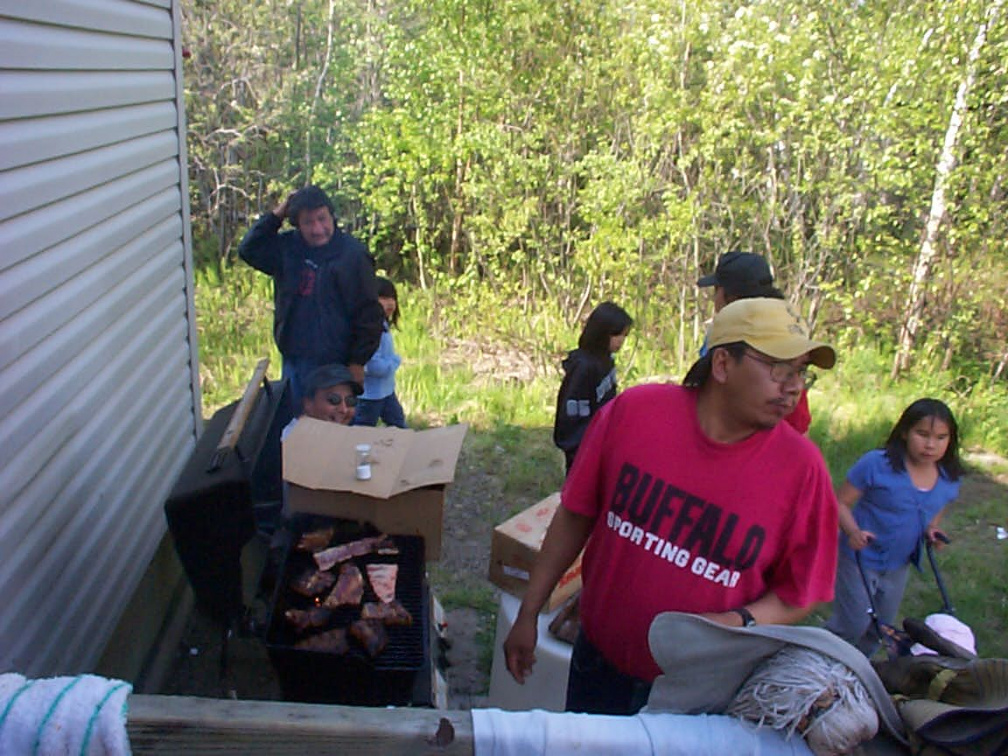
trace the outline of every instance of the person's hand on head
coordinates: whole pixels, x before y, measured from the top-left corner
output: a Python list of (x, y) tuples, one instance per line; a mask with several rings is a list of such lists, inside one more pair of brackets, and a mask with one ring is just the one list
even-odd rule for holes
[(273, 212), (274, 215), (282, 220), (286, 218), (289, 204), (294, 194), (292, 191), (281, 203), (274, 207)]

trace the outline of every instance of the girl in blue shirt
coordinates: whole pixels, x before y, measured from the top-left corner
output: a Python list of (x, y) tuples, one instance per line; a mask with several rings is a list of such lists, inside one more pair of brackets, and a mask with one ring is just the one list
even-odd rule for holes
[(938, 400), (923, 397), (906, 408), (883, 447), (863, 455), (848, 472), (838, 494), (841, 537), (833, 613), (826, 626), (870, 657), (880, 644), (868, 612), (869, 599), (854, 556), (858, 552), (880, 622), (892, 625), (898, 613), (911, 563), (919, 568), (921, 541), (923, 537), (940, 548), (944, 534), (939, 527), (944, 507), (958, 496), (961, 468), (957, 422), (948, 406)]
[(401, 357), (396, 353), (391, 328), (397, 326), (399, 315), (397, 292), (395, 286), (388, 278), (378, 277), (378, 300), (386, 314), (379, 347), (364, 367), (364, 393), (358, 400), (353, 425), (376, 426), (379, 419), (387, 425), (402, 428), (407, 427), (403, 409), (395, 393), (395, 374), (401, 363)]

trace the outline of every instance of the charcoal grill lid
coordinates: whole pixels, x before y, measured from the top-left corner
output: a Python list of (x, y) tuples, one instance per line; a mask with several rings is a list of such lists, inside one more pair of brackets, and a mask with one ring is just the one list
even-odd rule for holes
[(226, 622), (238, 616), (243, 609), (240, 556), (242, 549), (255, 532), (250, 483), (240, 459), (231, 454), (216, 472), (208, 474), (206, 469), (220, 437), (236, 407), (235, 403), (220, 410), (210, 419), (198, 444), (164, 506), (167, 522), (177, 553), (193, 589), (200, 609), (216, 621)]

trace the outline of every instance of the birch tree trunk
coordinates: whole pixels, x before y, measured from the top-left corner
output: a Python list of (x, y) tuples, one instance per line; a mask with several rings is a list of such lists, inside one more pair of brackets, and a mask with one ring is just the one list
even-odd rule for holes
[(968, 57), (965, 76), (958, 88), (939, 160), (936, 167), (936, 174), (930, 210), (925, 229), (924, 237), (915, 263), (897, 349), (891, 373), (893, 380), (908, 367), (925, 311), (926, 293), (936, 256), (939, 231), (947, 212), (946, 188), (950, 175), (956, 164), (956, 148), (967, 105), (967, 98), (975, 80), (977, 61), (985, 43), (988, 29), (993, 24), (1005, 0), (995, 0), (987, 9), (984, 21), (980, 24)]
[(332, 54), (335, 10), (335, 0), (329, 0), (328, 11), (326, 49), (322, 67), (318, 75), (305, 129), (305, 185), (312, 183), (312, 129), (314, 125), (316, 109), (321, 98), (325, 80), (330, 64)]

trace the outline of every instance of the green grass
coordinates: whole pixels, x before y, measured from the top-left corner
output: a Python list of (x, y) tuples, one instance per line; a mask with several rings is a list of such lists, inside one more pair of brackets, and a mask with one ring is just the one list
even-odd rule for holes
[[(986, 469), (971, 464), (970, 473), (963, 485), (964, 494), (956, 504), (951, 505), (943, 523), (952, 540), (951, 544), (935, 553), (935, 559), (958, 617), (971, 626), (977, 637), (978, 649), (982, 655), (1008, 658), (1008, 563), (1008, 540), (997, 540), (997, 525), (1005, 526), (1005, 503), (1008, 499), (1008, 476), (1000, 477), (1001, 483), (990, 477)], [(930, 566), (925, 557), (920, 575), (912, 571), (902, 609), (905, 616), (923, 617), (932, 612), (942, 611), (942, 599)]]
[(489, 671), (491, 667), (493, 658), (496, 617), (498, 602), (496, 588), (490, 584), (480, 576), (451, 574), (436, 563), (428, 566), (430, 580), (443, 607), (448, 611), (465, 608), (475, 610), (478, 616), (478, 622), (475, 639), (482, 669)]
[(242, 263), (233, 268), (224, 267), (220, 276), (212, 267), (197, 272), (195, 292), (200, 360), (199, 366), (204, 416), (212, 415), (215, 410), (239, 398), (258, 361), (267, 356), (270, 360), (269, 376), (278, 378), (281, 367), (280, 358), (272, 340), (272, 292), (270, 280)]
[[(494, 301), (492, 293), (450, 306), (432, 294), (400, 285), (401, 322), (394, 338), (404, 363), (397, 376), (397, 391), (414, 428), (462, 422), (471, 424), (463, 453), (467, 466), (487, 477), (486, 492), (470, 504), (490, 523), (501, 521), (559, 487), (563, 477), (562, 457), (550, 440), (560, 358), (576, 342), (577, 332), (556, 315), (532, 317), (521, 305)], [(1008, 457), (1008, 392), (1004, 387), (923, 366), (895, 384), (888, 378), (891, 358), (875, 346), (840, 346), (837, 369), (823, 372), (810, 397), (813, 419), (810, 435), (820, 448), (836, 482), (866, 450), (880, 446), (903, 408), (919, 396), (936, 396), (948, 402), (959, 419), (964, 448)], [(964, 489), (969, 503), (952, 505), (945, 521), (955, 542), (940, 554), (940, 567), (960, 618), (975, 629), (983, 655), (1008, 657), (1008, 541), (997, 541), (995, 527), (1006, 526), (1005, 503), (1008, 499), (1008, 461), (985, 458), (983, 466), (973, 462)], [(271, 356), (270, 376), (279, 376), (280, 362), (272, 343), (271, 287), (267, 278), (240, 265), (217, 276), (203, 272), (197, 278), (196, 298), (200, 336), (200, 367), (205, 415), (239, 397), (259, 357)], [(494, 589), (482, 575), (450, 574), (434, 566), (431, 577), (445, 606), (471, 606), (481, 614), (480, 635), (489, 669), (496, 602)], [(684, 369), (660, 345), (675, 343), (674, 335), (663, 333), (649, 337), (635, 330), (617, 361), (624, 386), (647, 379), (681, 376)], [(923, 616), (940, 608), (940, 597), (929, 572), (911, 577), (902, 611), (905, 616)], [(813, 616), (824, 619), (825, 607)]]

